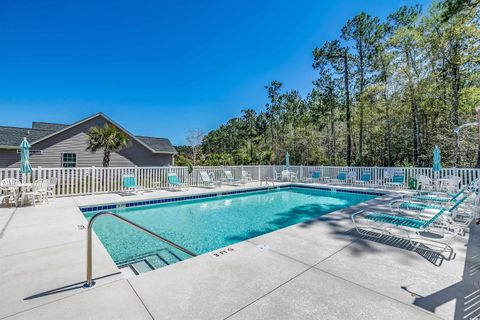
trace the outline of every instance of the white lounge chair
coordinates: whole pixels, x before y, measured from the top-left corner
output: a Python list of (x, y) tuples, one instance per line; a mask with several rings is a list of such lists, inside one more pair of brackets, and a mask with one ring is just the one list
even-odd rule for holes
[(236, 179), (235, 178), (230, 170), (224, 170), (225, 179), (224, 177), (222, 180), (222, 182), (229, 185), (235, 186), (239, 186), (240, 184), (240, 180)]
[(316, 170), (312, 172), (310, 176), (303, 179), (302, 181), (305, 182), (310, 183), (319, 182), (323, 179), (322, 176), (321, 171), (317, 170)]
[(182, 190), (188, 186), (184, 183), (180, 182), (180, 181), (176, 173), (172, 172), (167, 174), (167, 178), (170, 191), (171, 190)]
[(206, 171), (201, 171), (200, 174), (201, 182), (204, 183), (200, 186), (204, 187), (209, 188), (215, 188), (218, 186), (220, 186), (221, 182), (213, 180), (210, 176)]
[(373, 183), (372, 182), (372, 175), (370, 170), (364, 170), (359, 180), (354, 179), (353, 183), (358, 184), (364, 185)]
[[(437, 212), (427, 219), (414, 218), (407, 215), (402, 215), (380, 212), (367, 212), (363, 210), (353, 214), (351, 218), (358, 233), (378, 238), (384, 235), (389, 235), (403, 238), (409, 241), (416, 251), (421, 246), (422, 249), (440, 254), (449, 249), (451, 244), (455, 238), (463, 232), (463, 229), (455, 225), (445, 224), (443, 217), (448, 211), (447, 207), (435, 211)], [(428, 237), (426, 236), (433, 233), (437, 234), (446, 241), (439, 240), (438, 237)], [(445, 237), (446, 233), (449, 237)]]
[(392, 175), (389, 174), (389, 175), (384, 184), (385, 187), (389, 187), (387, 186), (400, 188), (404, 187), (405, 182), (405, 178), (403, 170), (401, 169), (398, 170), (394, 169)]

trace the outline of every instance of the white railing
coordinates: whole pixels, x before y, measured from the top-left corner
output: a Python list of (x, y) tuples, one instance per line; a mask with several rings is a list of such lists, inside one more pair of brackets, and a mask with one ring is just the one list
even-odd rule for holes
[[(0, 180), (7, 178), (15, 178), (29, 182), (40, 179), (57, 178), (56, 194), (60, 196), (118, 192), (123, 191), (122, 176), (126, 174), (134, 174), (138, 184), (148, 189), (168, 187), (167, 176), (168, 172), (175, 172), (181, 181), (186, 183), (190, 186), (201, 186), (200, 171), (206, 171), (213, 176), (216, 181), (225, 178), (224, 170), (230, 170), (236, 179), (240, 179), (242, 170), (247, 171), (254, 181), (262, 181), (275, 178), (275, 173), (284, 170), (286, 166), (249, 165), (251, 166), (224, 166), (210, 167), (204, 166), (194, 167), (191, 171), (186, 167), (111, 167), (107, 168), (99, 167), (65, 168), (45, 168), (39, 167), (33, 168), (33, 172), (25, 176), (21, 175), (18, 168), (0, 168)], [(451, 175), (460, 176), (464, 185), (480, 177), (480, 169), (472, 168), (444, 168), (441, 172), (434, 174), (431, 168), (397, 167), (393, 168), (377, 167), (344, 167), (322, 166), (290, 166), (289, 170), (297, 173), (300, 181), (312, 176), (314, 171), (320, 171), (323, 178), (336, 178), (339, 173), (351, 173), (352, 180), (359, 180), (364, 173), (368, 171), (371, 175), (371, 180), (366, 184), (375, 185), (382, 185), (385, 181), (385, 172), (392, 171), (404, 176), (404, 187), (408, 187), (409, 180), (420, 174), (435, 178), (441, 178)]]

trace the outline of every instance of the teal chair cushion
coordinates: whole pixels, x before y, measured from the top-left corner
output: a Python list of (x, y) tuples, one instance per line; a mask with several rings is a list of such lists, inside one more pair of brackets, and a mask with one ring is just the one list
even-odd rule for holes
[(136, 186), (136, 180), (134, 176), (124, 176), (123, 179), (123, 186), (126, 188), (128, 188)]
[(180, 183), (178, 177), (175, 175), (169, 175), (168, 178), (168, 182), (173, 185), (179, 185)]
[(370, 220), (377, 222), (388, 223), (393, 225), (402, 226), (419, 229), (423, 227), (426, 223), (426, 221), (415, 219), (387, 214), (375, 212), (366, 215), (365, 217)]

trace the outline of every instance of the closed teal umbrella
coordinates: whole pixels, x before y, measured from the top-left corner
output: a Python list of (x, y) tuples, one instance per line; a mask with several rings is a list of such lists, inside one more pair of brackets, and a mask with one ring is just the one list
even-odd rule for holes
[(442, 170), (441, 159), (440, 151), (437, 145), (435, 145), (433, 153), (433, 172), (439, 172)]
[(24, 138), (20, 145), (21, 161), (20, 168), (20, 172), (23, 174), (27, 174), (32, 172), (32, 168), (29, 162), (29, 153), (30, 145), (27, 140), (28, 139)]
[(289, 170), (289, 153), (287, 152), (285, 156), (285, 162), (286, 170)]

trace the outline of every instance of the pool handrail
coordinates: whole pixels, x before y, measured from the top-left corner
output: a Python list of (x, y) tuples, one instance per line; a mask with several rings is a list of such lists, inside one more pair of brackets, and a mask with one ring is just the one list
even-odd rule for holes
[(151, 236), (193, 257), (197, 256), (196, 254), (181, 246), (151, 231), (137, 224), (132, 221), (112, 212), (106, 211), (102, 211), (92, 216), (92, 217), (89, 221), (87, 229), (87, 259), (86, 274), (87, 272), (86, 281), (84, 287), (92, 287), (95, 283), (92, 276), (92, 231), (93, 223), (101, 216), (111, 216)]

